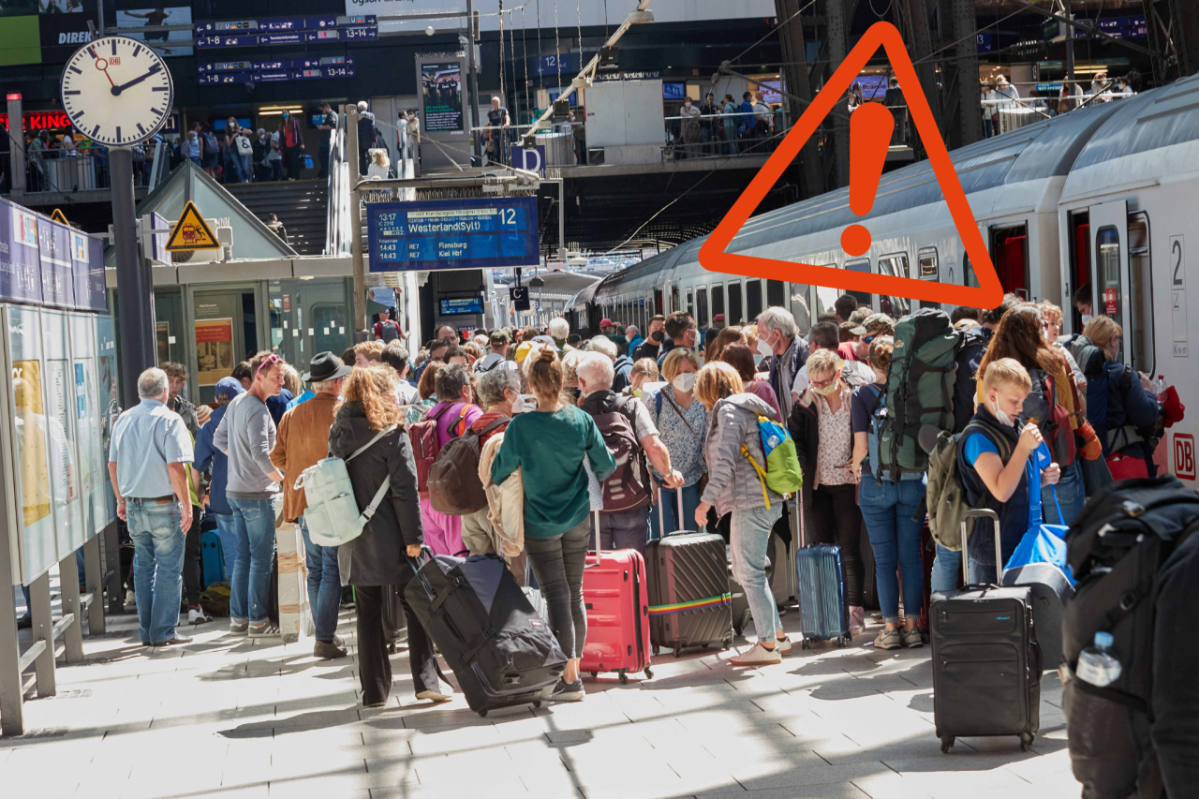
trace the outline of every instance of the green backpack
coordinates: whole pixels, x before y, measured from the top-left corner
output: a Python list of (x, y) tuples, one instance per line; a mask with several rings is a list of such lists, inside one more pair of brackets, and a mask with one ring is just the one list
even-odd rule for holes
[(928, 457), (918, 443), (919, 430), (928, 424), (942, 430), (952, 430), (954, 426), (953, 399), (958, 355), (962, 340), (961, 334), (953, 328), (949, 316), (939, 309), (924, 308), (902, 318), (895, 324), (893, 353), (886, 386), (886, 414), (882, 415), (879, 436), (879, 462), (874, 467), (889, 472), (891, 482), (898, 482), (904, 472), (922, 473), (928, 471)]
[(760, 438), (766, 462), (765, 469), (750, 455), (747, 445), (742, 444), (741, 451), (755, 469), (763, 486), (763, 493), (766, 500), (766, 508), (770, 507), (767, 488), (782, 496), (801, 490), (803, 483), (801, 466), (798, 461), (795, 444), (787, 429), (764, 416), (758, 416)]

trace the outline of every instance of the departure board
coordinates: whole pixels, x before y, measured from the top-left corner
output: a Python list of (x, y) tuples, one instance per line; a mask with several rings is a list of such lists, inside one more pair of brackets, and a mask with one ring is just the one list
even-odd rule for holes
[(376, 39), (378, 35), (377, 17), (372, 15), (309, 17), (281, 19), (260, 19), (197, 23), (194, 27), (195, 46), (199, 49), (270, 46), (293, 46), (302, 44), (370, 40)]
[(520, 197), (386, 203), (375, 203), (367, 205), (370, 272), (530, 266), (539, 264), (537, 201), (535, 197)]

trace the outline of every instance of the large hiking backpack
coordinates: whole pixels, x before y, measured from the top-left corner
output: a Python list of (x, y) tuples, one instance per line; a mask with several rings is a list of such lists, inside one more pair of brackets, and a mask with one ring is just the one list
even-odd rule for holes
[[(413, 456), (418, 478), (418, 494), (421, 499), (429, 497), (428, 480), (429, 473), (441, 450), (438, 445), (437, 422), (440, 416), (453, 406), (448, 403), (434, 414), (426, 415), (424, 419), (408, 425), (408, 432), (412, 446)], [(456, 435), (455, 428), (464, 421), (468, 405), (462, 404), (460, 417), (450, 428), (451, 435)]]
[[(937, 435), (935, 444), (928, 456), (928, 477), (926, 498), (930, 532), (934, 540), (943, 547), (955, 551), (962, 550), (961, 525), (967, 511), (975, 509), (968, 500), (967, 492), (960, 476), (958, 452), (962, 439), (976, 430), (986, 434), (999, 451), (1002, 462), (1006, 465), (1012, 456), (1011, 446), (1007, 437), (986, 422), (974, 418), (961, 433), (953, 434), (944, 429)], [(971, 534), (974, 527), (970, 523), (967, 535)]]
[(601, 513), (610, 514), (647, 506), (651, 502), (650, 478), (645, 456), (636, 437), (634, 424), (624, 410), (631, 398), (622, 398), (612, 411), (592, 416), (616, 464), (616, 471), (602, 482), (603, 506)]
[(941, 430), (952, 430), (954, 426), (953, 397), (961, 335), (953, 327), (947, 314), (939, 309), (924, 308), (900, 319), (895, 325), (893, 354), (888, 376), (886, 395), (887, 417), (880, 434), (879, 461), (877, 467), (888, 471), (892, 482), (898, 482), (903, 472), (925, 472), (928, 468), (928, 457), (917, 441), (921, 427), (931, 425)]
[(427, 489), (433, 509), (449, 515), (460, 516), (476, 512), (488, 507), (487, 497), (479, 475), (480, 453), (480, 437), (511, 420), (505, 417), (492, 422), (478, 432), (471, 429), (447, 442), (438, 454), (427, 475)]
[(368, 506), (360, 513), (346, 465), (350, 461), (369, 448), (395, 428), (391, 426), (383, 430), (345, 459), (334, 457), (325, 458), (303, 471), (295, 483), (295, 489), (304, 489), (306, 502), (304, 520), (311, 540), (319, 546), (339, 546), (360, 536), (365, 525), (373, 516), (390, 487), (390, 475), (386, 476)]
[[(1182, 544), (1199, 526), (1199, 495), (1172, 476), (1124, 481), (1114, 490), (1089, 501), (1070, 528), (1067, 538), (1069, 564), (1079, 582), (1075, 597), (1065, 609), (1063, 627), (1063, 672), (1067, 677), (1063, 700), (1069, 732), (1069, 748), (1074, 776), (1083, 786), (1083, 796), (1097, 799), (1162, 796), (1162, 780), (1153, 743), (1155, 655), (1183, 644), (1177, 630), (1157, 635), (1158, 591), (1161, 576)], [(1123, 667), (1115, 683), (1101, 689), (1072, 676), (1082, 650), (1092, 645), (1096, 631), (1113, 635), (1112, 651)], [(1182, 731), (1175, 729), (1168, 734), (1176, 741)]]

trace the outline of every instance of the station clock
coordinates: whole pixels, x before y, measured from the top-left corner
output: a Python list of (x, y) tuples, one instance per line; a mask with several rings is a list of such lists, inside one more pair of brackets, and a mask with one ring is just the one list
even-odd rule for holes
[(95, 142), (108, 146), (129, 146), (146, 141), (166, 123), (173, 105), (173, 80), (164, 59), (143, 42), (124, 36), (105, 36), (86, 44), (73, 54), (64, 68), (61, 81), (61, 98), (65, 112), (76, 129)]

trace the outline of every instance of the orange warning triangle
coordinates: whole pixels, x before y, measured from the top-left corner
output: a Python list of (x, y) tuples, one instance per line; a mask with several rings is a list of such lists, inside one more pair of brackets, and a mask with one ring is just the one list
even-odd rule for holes
[(169, 251), (189, 251), (207, 249), (219, 249), (221, 246), (216, 236), (200, 214), (193, 201), (188, 200), (186, 205), (168, 240), (165, 249)]
[(51, 219), (69, 227), (70, 225), (65, 216), (60, 209), (56, 208), (51, 215)]
[(836, 268), (725, 252), (735, 236), (831, 110), (842, 101), (853, 82), (881, 45), (894, 70), (910, 113), (978, 281), (978, 287), (953, 285), (890, 275), (853, 273), (853, 289), (872, 293), (982, 308), (996, 308), (1004, 295), (998, 276), (920, 85), (915, 69), (897, 29), (885, 21), (872, 25), (825, 85), (700, 249), (699, 261), (710, 271), (840, 288), (846, 287), (847, 273)]

